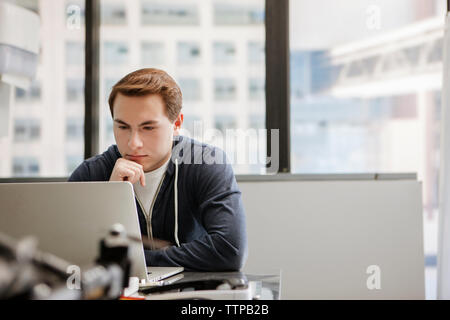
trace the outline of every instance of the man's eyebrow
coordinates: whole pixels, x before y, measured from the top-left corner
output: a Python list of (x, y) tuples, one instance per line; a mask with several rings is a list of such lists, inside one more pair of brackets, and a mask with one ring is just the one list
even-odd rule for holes
[(156, 120), (148, 120), (150, 121), (146, 121), (140, 124), (139, 126), (149, 125), (153, 124), (157, 124), (159, 122)]
[(113, 121), (124, 125), (129, 126), (127, 123), (119, 119), (116, 119)]
[[(148, 120), (150, 121), (146, 121), (140, 124), (139, 126), (149, 125), (153, 124), (157, 124), (159, 122), (155, 120)], [(119, 123), (123, 125), (129, 126), (131, 125), (127, 124), (125, 121), (118, 119), (116, 119), (113, 121)]]

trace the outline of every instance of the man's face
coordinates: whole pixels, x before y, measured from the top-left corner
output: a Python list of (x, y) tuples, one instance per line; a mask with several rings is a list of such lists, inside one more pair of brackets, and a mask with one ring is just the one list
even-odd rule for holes
[(181, 113), (175, 121), (171, 122), (167, 116), (165, 103), (160, 95), (154, 94), (137, 97), (131, 96), (131, 97), (120, 94), (116, 96), (113, 108), (114, 114), (114, 125), (113, 130), (117, 146), (123, 158), (133, 161), (142, 165), (144, 172), (152, 171), (158, 168), (168, 160), (171, 155), (173, 136), (178, 134), (178, 131), (183, 121), (183, 116)]

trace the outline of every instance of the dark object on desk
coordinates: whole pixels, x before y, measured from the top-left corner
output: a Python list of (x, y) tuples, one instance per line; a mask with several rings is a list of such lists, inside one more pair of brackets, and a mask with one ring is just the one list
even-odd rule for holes
[(108, 236), (100, 242), (100, 255), (93, 267), (80, 274), (79, 287), (70, 287), (69, 284), (71, 264), (51, 254), (37, 251), (37, 240), (30, 237), (17, 242), (0, 233), (0, 299), (19, 299), (48, 300), (55, 299), (59, 300), (102, 299), (118, 299), (122, 293), (123, 288), (127, 286), (131, 264), (128, 258), (128, 250), (129, 244), (122, 226), (114, 225)]
[(162, 293), (172, 291), (183, 291), (206, 290), (223, 290), (248, 289), (248, 283), (245, 279), (239, 278), (233, 278), (227, 279), (218, 279), (198, 280), (194, 281), (182, 282), (162, 286), (148, 287), (150, 288), (140, 289), (139, 292), (144, 294), (157, 293)]

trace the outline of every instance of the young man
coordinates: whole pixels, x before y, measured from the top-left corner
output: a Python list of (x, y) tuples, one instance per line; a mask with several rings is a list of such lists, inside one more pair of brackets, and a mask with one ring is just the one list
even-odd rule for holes
[(238, 270), (242, 268), (247, 255), (247, 244), (244, 211), (240, 194), (231, 165), (227, 163), (225, 154), (219, 149), (179, 135), (179, 130), (183, 122), (181, 91), (173, 79), (164, 71), (156, 69), (142, 69), (127, 75), (114, 86), (109, 98), (109, 104), (114, 123), (113, 128), (116, 144), (109, 147), (107, 151), (83, 162), (72, 174), (68, 181), (130, 181), (134, 188), (140, 227), (143, 237), (147, 237), (160, 246), (157, 250), (144, 250), (147, 264), (153, 266), (182, 266), (187, 270), (217, 271)]

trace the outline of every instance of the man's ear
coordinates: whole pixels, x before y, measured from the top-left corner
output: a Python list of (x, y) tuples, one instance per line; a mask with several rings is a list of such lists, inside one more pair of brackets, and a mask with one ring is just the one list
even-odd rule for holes
[(174, 135), (179, 135), (182, 124), (184, 120), (184, 116), (180, 111), (180, 113), (177, 117), (177, 118), (174, 123)]

